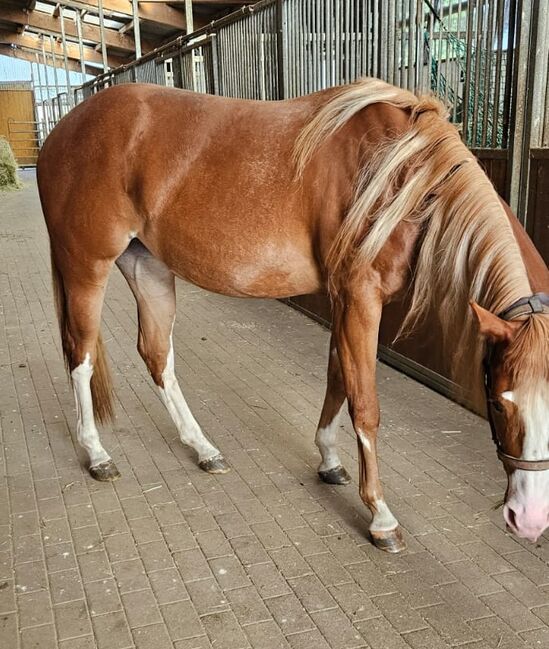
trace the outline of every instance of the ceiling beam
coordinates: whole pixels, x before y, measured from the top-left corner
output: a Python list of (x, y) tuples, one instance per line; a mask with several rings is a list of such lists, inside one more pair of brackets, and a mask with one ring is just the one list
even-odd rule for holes
[[(144, 20), (177, 30), (186, 31), (186, 23), (184, 14), (177, 9), (170, 6), (165, 2), (159, 3), (144, 3), (139, 2), (139, 16), (140, 20)], [(133, 18), (131, 3), (127, 0), (103, 0), (104, 13), (105, 17), (117, 18), (112, 14), (120, 14), (129, 19)], [(71, 8), (90, 11), (97, 15), (99, 10), (97, 0), (63, 0), (63, 6)]]
[[(0, 31), (0, 43), (14, 45), (41, 52), (42, 48), (43, 39), (36, 35), (28, 33), (18, 34), (12, 32)], [(91, 47), (84, 46), (84, 61), (102, 64), (102, 56)], [(72, 43), (67, 43), (67, 55), (69, 59), (80, 61), (79, 46)], [(129, 61), (112, 55), (109, 58), (109, 66), (115, 68)], [(54, 46), (55, 57), (59, 59), (59, 67), (61, 67), (63, 59), (63, 47), (55, 41)], [(48, 43), (45, 47), (49, 59), (51, 59), (51, 51)]]
[[(15, 48), (7, 44), (0, 43), (0, 55), (8, 56), (14, 58), (27, 61), (34, 63), (36, 62), (36, 50), (29, 50), (19, 47)], [(103, 73), (102, 68), (98, 68), (87, 65), (86, 68), (86, 73), (92, 75), (96, 76)], [(69, 70), (77, 72), (81, 72), (81, 67), (79, 63), (70, 59), (68, 62)]]
[[(61, 35), (60, 19), (45, 12), (39, 11), (26, 12), (16, 8), (5, 7), (0, 9), (0, 20), (18, 25), (25, 25), (34, 31), (57, 37)], [(105, 28), (105, 38), (107, 47), (112, 47), (130, 52), (135, 52), (135, 42), (133, 37), (113, 29)], [(82, 35), (84, 40), (96, 43), (101, 43), (100, 27), (82, 21)], [(65, 32), (67, 36), (76, 39), (78, 35), (74, 21), (65, 17)], [(142, 48), (144, 52), (152, 51), (157, 45), (147, 40), (142, 40)]]

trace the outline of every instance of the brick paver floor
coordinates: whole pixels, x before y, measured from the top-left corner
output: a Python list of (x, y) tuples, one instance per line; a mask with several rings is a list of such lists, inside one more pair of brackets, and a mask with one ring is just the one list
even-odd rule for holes
[[(312, 440), (324, 390), (329, 332), (277, 301), (236, 300), (213, 295), (179, 282), (175, 333), (178, 373), (188, 402), (205, 430), (231, 462), (232, 473), (215, 477), (201, 472), (190, 449), (183, 447), (135, 348), (136, 318), (134, 301), (119, 272), (113, 274), (106, 303), (103, 330), (112, 363), (117, 393), (117, 424), (102, 435), (124, 477), (109, 485), (92, 481), (82, 467), (83, 457), (74, 442), (75, 407), (62, 363), (50, 289), (48, 247), (33, 176), (27, 173), (23, 192), (0, 195), (0, 402), (3, 466), (0, 494), (0, 648), (121, 649), (206, 649), (353, 649), (440, 649), (456, 645), (467, 649), (549, 647), (549, 537), (535, 545), (519, 542), (505, 532), (499, 506), (505, 483), (485, 422), (386, 366), (378, 367), (383, 416), (380, 453), (388, 501), (404, 528), (409, 550), (395, 557), (373, 549), (366, 536), (369, 515), (359, 500), (356, 484), (330, 488), (315, 477), (318, 457)], [(355, 440), (347, 419), (340, 430), (345, 465), (356, 477)]]

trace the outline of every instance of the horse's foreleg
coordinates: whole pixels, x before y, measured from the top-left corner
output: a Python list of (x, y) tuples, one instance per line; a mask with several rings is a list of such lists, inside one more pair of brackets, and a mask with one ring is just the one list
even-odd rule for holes
[(321, 454), (322, 461), (318, 469), (318, 474), (323, 481), (330, 484), (348, 484), (351, 478), (341, 463), (337, 448), (337, 436), (340, 411), (346, 398), (341, 367), (333, 334), (330, 341), (330, 353), (328, 366), (326, 394), (315, 438), (315, 442)]
[(358, 442), (360, 494), (363, 501), (370, 509), (373, 515), (369, 529), (373, 540), (377, 547), (390, 552), (401, 552), (405, 547), (398, 523), (385, 501), (379, 474), (376, 445), (379, 422), (379, 406), (376, 387), (376, 360), (378, 333), (381, 314), (381, 302), (374, 292), (369, 296), (365, 290), (359, 290), (356, 295), (345, 296), (342, 306), (336, 306), (334, 310), (334, 329), (349, 405), (349, 409)]
[(218, 449), (209, 442), (191, 412), (183, 395), (175, 375), (172, 331), (176, 309), (174, 276), (165, 264), (154, 256), (136, 239), (116, 262), (127, 281), (137, 301), (139, 324), (138, 350), (146, 364), (152, 377), (160, 392), (161, 397), (177, 428), (182, 442), (192, 447), (198, 454), (199, 466), (204, 470), (211, 473), (226, 473), (229, 469)]

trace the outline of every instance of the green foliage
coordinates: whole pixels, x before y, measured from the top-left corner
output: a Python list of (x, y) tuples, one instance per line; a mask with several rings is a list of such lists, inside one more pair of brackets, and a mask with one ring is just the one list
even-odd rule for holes
[(12, 190), (20, 188), (21, 186), (17, 173), (18, 166), (8, 141), (4, 137), (0, 136), (0, 191)]

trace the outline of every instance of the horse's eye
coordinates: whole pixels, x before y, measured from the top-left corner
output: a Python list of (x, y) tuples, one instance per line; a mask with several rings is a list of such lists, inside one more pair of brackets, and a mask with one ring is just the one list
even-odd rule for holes
[(503, 405), (498, 401), (497, 400), (493, 400), (492, 399), (491, 404), (494, 409), (495, 410), (500, 413), (503, 413), (504, 411)]

